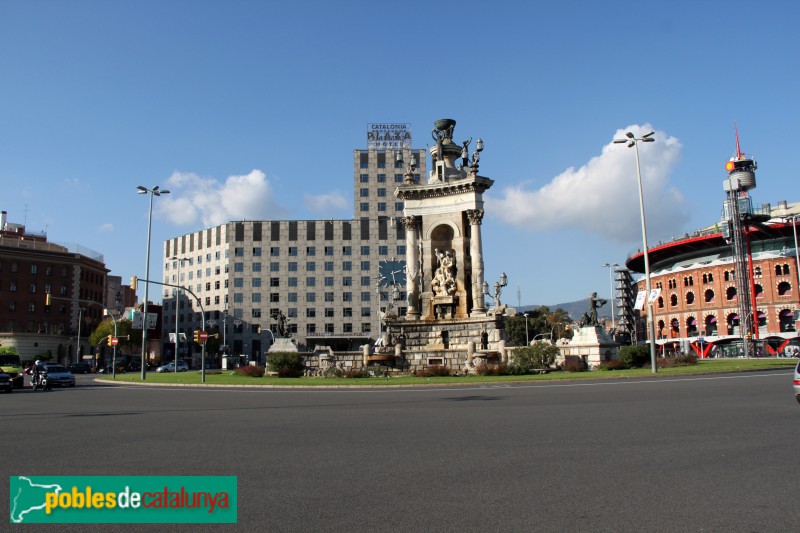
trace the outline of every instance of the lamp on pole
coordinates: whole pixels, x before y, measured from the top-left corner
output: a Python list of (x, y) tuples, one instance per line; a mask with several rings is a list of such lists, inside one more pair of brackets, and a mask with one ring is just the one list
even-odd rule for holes
[(646, 299), (649, 335), (650, 337), (650, 347), (652, 374), (657, 372), (655, 345), (655, 332), (652, 302), (650, 302), (651, 285), (649, 259), (646, 228), (646, 223), (643, 198), (642, 183), (638, 145), (639, 142), (649, 143), (655, 140), (653, 136), (655, 132), (652, 131), (638, 138), (630, 131), (625, 134), (627, 138), (616, 139), (612, 142), (617, 144), (626, 143), (629, 148), (634, 146), (635, 150), (641, 222), (643, 241), (643, 250), (645, 270), (645, 281), (647, 297)]
[(530, 345), (529, 337), (528, 322), (529, 313), (525, 312), (527, 313), (524, 313), (526, 330), (526, 346)]
[[(179, 309), (180, 289), (176, 288), (175, 291), (175, 341), (174, 370), (176, 374), (178, 370), (178, 361), (179, 339), (178, 327)], [(174, 256), (169, 259), (178, 262), (177, 269), (176, 284), (181, 286), (180, 274), (180, 270), (184, 261), (188, 260), (187, 259)]]
[(143, 304), (142, 327), (143, 331), (142, 340), (141, 365), (141, 379), (146, 380), (146, 372), (147, 360), (146, 356), (147, 350), (147, 309), (149, 294), (149, 279), (152, 217), (153, 199), (154, 196), (159, 196), (163, 194), (169, 194), (169, 190), (161, 190), (159, 186), (155, 186), (151, 189), (141, 186), (137, 186), (138, 194), (150, 194), (149, 205), (146, 257), (145, 282), (145, 288)]
[(612, 332), (615, 328), (615, 319), (614, 312), (615, 302), (613, 286), (613, 269), (620, 265), (616, 263), (607, 263), (601, 266), (609, 268), (610, 287), (611, 293), (610, 302), (611, 300), (611, 304)]
[(78, 308), (79, 318), (78, 323), (77, 338), (77, 342), (74, 363), (80, 362), (80, 343), (81, 333), (82, 317), (82, 313), (88, 309), (79, 306)]

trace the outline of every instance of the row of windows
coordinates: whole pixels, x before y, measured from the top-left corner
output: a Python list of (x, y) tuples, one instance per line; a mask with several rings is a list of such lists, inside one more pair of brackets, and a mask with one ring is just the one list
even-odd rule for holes
[[(694, 336), (701, 332), (704, 335), (715, 335), (719, 334), (718, 327), (718, 321), (716, 316), (710, 315), (705, 318), (703, 323), (704, 329), (702, 332), (698, 331), (698, 321), (696, 317), (692, 316), (686, 318), (684, 322), (687, 336)], [(789, 310), (782, 310), (778, 317), (780, 332), (794, 331), (795, 327), (794, 322), (793, 312)], [(738, 334), (740, 324), (739, 315), (736, 313), (731, 313), (725, 319), (724, 333), (728, 335)], [(677, 318), (673, 318), (670, 322), (670, 328), (673, 334), (679, 334), (681, 324)], [(763, 328), (767, 326), (767, 315), (763, 312), (758, 311), (757, 315), (759, 328)], [(663, 337), (666, 324), (662, 319), (658, 323), (658, 329)]]
[[(368, 212), (370, 207), (370, 202), (360, 202), (359, 207), (360, 212)], [(382, 212), (386, 212), (388, 209), (386, 202), (377, 202), (377, 211)], [(402, 212), (404, 208), (403, 202), (395, 202), (395, 211)]]
[[(790, 275), (790, 268), (789, 264), (775, 264), (775, 274), (779, 276), (784, 275)], [(730, 271), (726, 270), (723, 274), (724, 281), (735, 281), (736, 277), (735, 271), (731, 270)], [(694, 286), (694, 281), (693, 276), (685, 276), (683, 279), (683, 286), (685, 287)], [(703, 273), (702, 278), (704, 284), (713, 283), (713, 273)], [(762, 277), (762, 266), (757, 266), (753, 268), (755, 278)], [(668, 288), (673, 289), (677, 288), (677, 280), (673, 278), (668, 280)], [(663, 288), (662, 283), (659, 282), (655, 285), (659, 288)]]
[[(783, 281), (778, 284), (777, 288), (778, 292), (778, 296), (791, 296), (792, 292), (792, 288), (789, 282)], [(737, 289), (734, 287), (728, 287), (725, 292), (726, 301), (734, 301), (737, 297)], [(703, 296), (706, 303), (714, 302), (715, 297), (715, 292), (710, 289), (706, 289)], [(690, 291), (684, 295), (686, 305), (692, 305), (695, 300), (695, 296), (694, 292)], [(759, 284), (755, 284), (755, 298), (763, 298), (764, 294), (763, 286)], [(675, 293), (670, 296), (670, 306), (675, 308), (678, 304), (678, 297)], [(657, 304), (659, 308), (664, 308), (664, 301), (663, 297), (658, 297)]]
[[(16, 281), (10, 281), (8, 284), (8, 292), (18, 292), (18, 285)], [(38, 285), (35, 283), (28, 283), (28, 289), (30, 293), (34, 294), (38, 292)], [(44, 284), (44, 294), (52, 294), (52, 288), (51, 284)], [(67, 296), (67, 286), (62, 285), (60, 288), (60, 296)], [(0, 283), (0, 290), (2, 290), (2, 286)]]

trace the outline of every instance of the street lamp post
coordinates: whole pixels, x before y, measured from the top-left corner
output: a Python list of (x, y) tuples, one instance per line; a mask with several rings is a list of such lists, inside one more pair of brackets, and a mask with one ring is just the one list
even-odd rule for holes
[(646, 223), (643, 196), (639, 154), (638, 147), (638, 142), (655, 142), (653, 136), (655, 132), (651, 131), (638, 139), (630, 130), (623, 139), (615, 139), (612, 143), (627, 143), (627, 147), (635, 147), (639, 198), (641, 222), (643, 241), (643, 251), (645, 270), (646, 299), (648, 322), (650, 341), (651, 367), (653, 373), (657, 372), (655, 345), (655, 332), (652, 301), (650, 303), (651, 284), (648, 246), (647, 242)]
[(612, 332), (614, 331), (615, 327), (615, 318), (614, 314), (615, 300), (613, 286), (613, 269), (619, 266), (619, 264), (613, 263), (607, 263), (601, 266), (609, 268), (609, 272), (610, 284), (611, 295), (610, 300), (611, 304)]
[(146, 380), (146, 365), (147, 341), (147, 309), (149, 294), (149, 280), (150, 260), (151, 234), (153, 199), (154, 196), (159, 196), (163, 194), (169, 194), (169, 190), (161, 190), (159, 186), (155, 186), (151, 189), (141, 186), (137, 186), (138, 194), (150, 194), (149, 207), (146, 257), (145, 282), (145, 288), (143, 304), (142, 326), (143, 330), (142, 341), (141, 364), (141, 379)]
[(76, 347), (75, 358), (74, 363), (80, 362), (80, 343), (81, 333), (82, 317), (82, 313), (88, 309), (79, 306), (78, 309), (79, 315), (77, 337), (77, 343)]
[[(175, 344), (174, 367), (175, 374), (178, 372), (178, 361), (179, 339), (178, 325), (179, 311), (180, 289), (176, 288), (175, 291)], [(188, 260), (184, 258), (172, 257), (170, 259), (178, 262), (176, 284), (181, 286), (180, 272), (183, 262)]]
[(529, 314), (526, 312), (525, 314), (524, 312), (526, 331), (526, 346), (529, 346), (530, 344), (529, 338), (528, 321)]

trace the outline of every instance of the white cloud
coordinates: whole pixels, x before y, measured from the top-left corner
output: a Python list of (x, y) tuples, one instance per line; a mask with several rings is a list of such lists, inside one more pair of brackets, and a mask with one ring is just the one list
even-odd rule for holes
[(304, 201), (306, 208), (313, 212), (323, 216), (335, 214), (339, 211), (350, 207), (347, 200), (340, 191), (335, 191), (327, 193), (314, 195), (305, 194)]
[(271, 186), (264, 173), (254, 168), (248, 175), (231, 175), (222, 183), (215, 179), (202, 177), (192, 173), (175, 172), (167, 181), (165, 189), (170, 190), (170, 194), (161, 197), (157, 205), (158, 213), (178, 225), (197, 225), (199, 220), (204, 227), (219, 225), (232, 220), (255, 220), (279, 218), (284, 212), (275, 201)]
[(112, 223), (103, 223), (105, 224), (101, 224), (98, 228), (98, 231), (105, 233), (113, 232), (114, 228), (114, 227)]
[[(632, 243), (641, 239), (641, 225), (635, 156), (626, 145), (609, 143), (604, 146), (600, 155), (593, 158), (579, 168), (570, 167), (538, 190), (527, 190), (521, 185), (504, 188), (499, 199), (487, 197), (486, 201), (491, 211), (507, 223), (537, 231), (548, 231), (556, 229), (581, 229), (623, 243)], [(659, 236), (677, 233), (690, 218), (684, 197), (670, 182), (670, 175), (679, 160), (681, 148), (680, 140), (657, 130), (654, 143), (639, 143), (645, 209), (649, 240)], [(654, 129), (648, 124), (630, 126), (615, 133), (613, 138), (625, 138), (625, 131), (631, 131), (638, 137)]]

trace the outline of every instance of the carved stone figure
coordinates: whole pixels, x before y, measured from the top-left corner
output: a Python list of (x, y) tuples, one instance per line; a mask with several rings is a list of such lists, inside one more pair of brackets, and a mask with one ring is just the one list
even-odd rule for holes
[(455, 259), (452, 251), (443, 252), (435, 248), (435, 254), (437, 258), (437, 267), (431, 285), (434, 296), (452, 296), (456, 291), (456, 286), (454, 274)]

